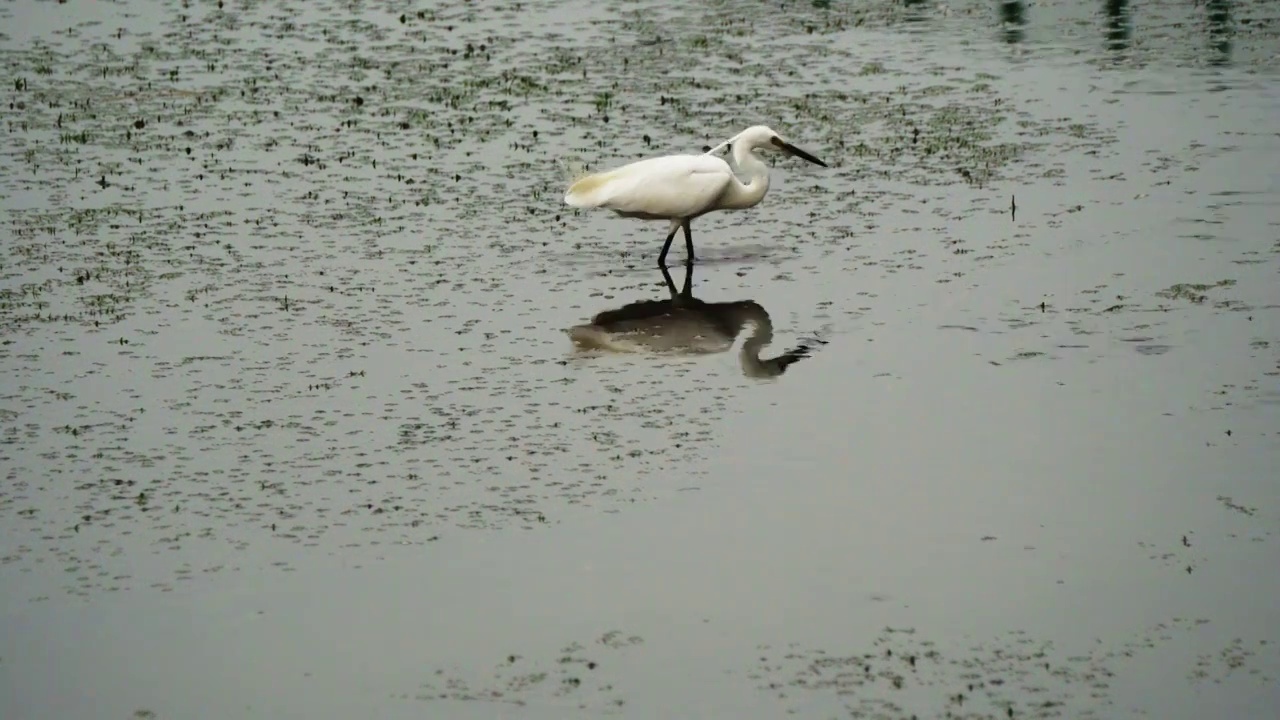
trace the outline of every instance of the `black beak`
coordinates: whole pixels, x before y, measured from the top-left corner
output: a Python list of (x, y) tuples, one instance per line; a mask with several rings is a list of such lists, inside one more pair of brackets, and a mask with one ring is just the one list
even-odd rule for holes
[(785, 142), (775, 135), (771, 140), (772, 144), (788, 154), (802, 159), (814, 164), (824, 167), (828, 167), (827, 164), (811, 154), (799, 148)]

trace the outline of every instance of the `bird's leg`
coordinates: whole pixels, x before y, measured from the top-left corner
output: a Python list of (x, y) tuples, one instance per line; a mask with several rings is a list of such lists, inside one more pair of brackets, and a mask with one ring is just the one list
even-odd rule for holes
[(676, 288), (667, 267), (664, 265), (660, 265), (659, 268), (663, 276), (671, 297), (673, 300), (678, 299), (679, 293)]
[(673, 307), (683, 307), (689, 304), (692, 299), (691, 288), (693, 267), (693, 263), (686, 259), (685, 266), (685, 272), (682, 289), (677, 291), (667, 267), (665, 266), (660, 267), (672, 299), (671, 302)]
[(687, 254), (686, 259), (686, 263), (690, 265), (696, 261), (691, 235), (690, 220), (684, 219), (682, 223), (685, 236)]
[(666, 267), (665, 260), (671, 244), (676, 234), (680, 228), (680, 221), (676, 219), (672, 219), (669, 233), (666, 237), (664, 245), (658, 259), (658, 264), (661, 269)]

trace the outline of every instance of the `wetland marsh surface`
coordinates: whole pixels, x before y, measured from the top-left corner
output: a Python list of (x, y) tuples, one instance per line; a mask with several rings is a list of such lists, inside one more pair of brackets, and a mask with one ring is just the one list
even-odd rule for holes
[[(1280, 9), (1270, 2), (669, 2), (128, 1), (107, 3), (8, 2), (0, 5), (0, 375), (0, 716), (14, 720), (102, 718), (774, 718), (1274, 718), (1280, 703), (1280, 141)], [(757, 122), (770, 125), (832, 167), (771, 157), (773, 188), (758, 208), (699, 219), (692, 293), (706, 304), (750, 299), (766, 312), (774, 336), (763, 357), (808, 349), (772, 378), (744, 373), (743, 338), (714, 354), (611, 354), (575, 349), (567, 331), (603, 312), (669, 295), (655, 261), (667, 225), (572, 210), (561, 202), (570, 174), (665, 152), (698, 152)]]

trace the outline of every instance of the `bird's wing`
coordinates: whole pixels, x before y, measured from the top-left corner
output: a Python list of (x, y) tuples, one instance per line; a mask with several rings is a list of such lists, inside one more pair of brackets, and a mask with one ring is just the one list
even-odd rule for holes
[(732, 347), (734, 338), (723, 334), (714, 319), (698, 311), (671, 307), (669, 302), (664, 301), (668, 311), (647, 316), (625, 317), (606, 317), (603, 313), (595, 318), (591, 324), (575, 326), (569, 330), (570, 337), (579, 347), (625, 352), (676, 353), (681, 354), (705, 354), (723, 352)]
[(623, 213), (669, 218), (692, 217), (711, 209), (734, 177), (729, 165), (721, 158), (703, 155), (674, 155), (638, 161), (613, 170), (586, 177), (574, 184), (566, 197), (566, 202), (577, 207), (603, 207)]

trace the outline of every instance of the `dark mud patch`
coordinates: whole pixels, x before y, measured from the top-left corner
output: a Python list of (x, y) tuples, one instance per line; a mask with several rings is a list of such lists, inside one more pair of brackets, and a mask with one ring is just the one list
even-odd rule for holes
[[(1116, 703), (1113, 686), (1122, 681), (1126, 666), (1139, 656), (1158, 653), (1167, 642), (1194, 635), (1209, 620), (1177, 619), (1154, 626), (1132, 639), (1100, 641), (1092, 648), (1078, 652), (1065, 651), (1022, 630), (970, 645), (931, 641), (914, 628), (887, 628), (864, 650), (852, 653), (791, 646), (762, 646), (758, 664), (751, 676), (761, 690), (768, 691), (797, 712), (815, 693), (825, 695), (850, 718), (958, 717), (993, 718), (1107, 718), (1125, 710)], [(1186, 683), (1218, 683), (1241, 675), (1247, 688), (1258, 690), (1273, 681), (1260, 654), (1272, 658), (1278, 648), (1268, 640), (1233, 639), (1224, 646), (1202, 649), (1185, 675)]]
[(1208, 293), (1216, 289), (1230, 287), (1236, 284), (1235, 280), (1228, 279), (1212, 283), (1178, 283), (1156, 293), (1157, 297), (1175, 301), (1182, 300), (1196, 304), (1203, 304), (1208, 298)]
[(495, 663), (485, 677), (471, 677), (457, 670), (438, 669), (413, 695), (404, 698), (422, 701), (445, 700), (504, 703), (519, 706), (547, 704), (571, 705), (594, 714), (613, 714), (624, 708), (627, 702), (625, 689), (614, 686), (616, 674), (609, 665), (627, 654), (628, 649), (643, 644), (643, 638), (613, 630), (585, 645), (573, 641), (551, 656), (541, 657), (514, 653)]

